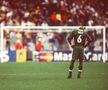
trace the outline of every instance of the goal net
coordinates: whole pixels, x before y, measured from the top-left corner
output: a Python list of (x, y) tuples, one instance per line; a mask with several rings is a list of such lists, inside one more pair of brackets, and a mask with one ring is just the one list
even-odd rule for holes
[[(0, 31), (0, 62), (17, 61), (17, 62), (36, 61), (50, 62), (54, 61), (55, 62), (66, 61), (70, 61), (72, 58), (72, 50), (67, 43), (66, 38), (72, 30), (78, 29), (80, 27), (78, 26), (56, 26), (49, 26), (45, 27), (37, 26), (1, 26)], [(106, 49), (106, 34), (105, 27), (103, 26), (85, 26), (86, 28), (85, 32), (87, 32), (90, 36), (92, 38), (92, 42), (85, 50), (85, 57), (86, 55), (85, 61), (102, 61), (104, 62), (108, 60), (108, 53)]]

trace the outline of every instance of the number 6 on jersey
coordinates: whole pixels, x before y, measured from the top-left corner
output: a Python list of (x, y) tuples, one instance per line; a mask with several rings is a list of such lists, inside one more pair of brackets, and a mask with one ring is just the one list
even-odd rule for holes
[(80, 43), (82, 42), (82, 38), (80, 37), (83, 35), (79, 35), (77, 39), (77, 42)]

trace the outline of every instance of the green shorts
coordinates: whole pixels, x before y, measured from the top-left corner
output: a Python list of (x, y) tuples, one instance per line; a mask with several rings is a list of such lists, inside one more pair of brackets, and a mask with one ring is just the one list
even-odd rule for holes
[(75, 46), (73, 49), (72, 59), (76, 60), (75, 59), (83, 60), (84, 58), (84, 47), (80, 46)]

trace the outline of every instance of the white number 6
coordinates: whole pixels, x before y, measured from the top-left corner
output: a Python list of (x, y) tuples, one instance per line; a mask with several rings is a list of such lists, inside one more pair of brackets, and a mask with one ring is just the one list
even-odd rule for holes
[(77, 39), (77, 42), (80, 43), (82, 42), (82, 39), (80, 34)]

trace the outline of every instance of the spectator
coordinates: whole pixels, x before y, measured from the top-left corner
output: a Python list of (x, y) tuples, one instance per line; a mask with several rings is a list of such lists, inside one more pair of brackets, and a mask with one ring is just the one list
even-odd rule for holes
[(36, 50), (39, 51), (43, 50), (43, 46), (42, 43), (41, 38), (39, 38), (36, 44)]
[[(62, 0), (37, 0), (39, 1), (32, 0), (22, 1), (18, 0), (16, 4), (16, 0), (8, 1), (10, 0), (1, 0), (0, 3), (0, 23), (4, 23), (4, 25), (21, 25), (17, 23), (19, 22), (20, 23), (22, 22), (27, 23), (26, 25), (41, 25), (40, 23), (40, 19), (42, 23), (45, 19), (49, 26), (50, 25), (58, 26), (59, 24), (58, 21), (61, 23), (61, 22), (64, 23), (59, 25), (63, 25), (67, 25), (69, 18), (71, 19), (74, 25), (79, 26), (81, 24), (86, 26), (87, 25), (105, 25), (105, 27), (108, 23), (106, 18), (108, 17), (108, 12), (107, 7), (108, 9), (107, 1), (97, 0)], [(25, 18), (27, 21), (25, 22)], [(99, 2), (98, 4), (96, 3)]]

